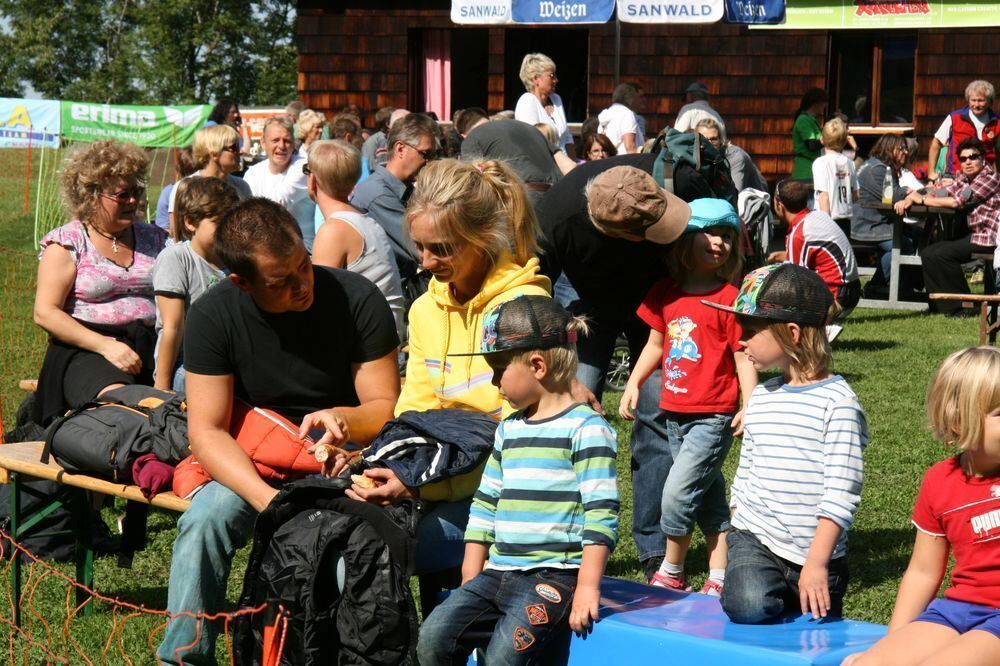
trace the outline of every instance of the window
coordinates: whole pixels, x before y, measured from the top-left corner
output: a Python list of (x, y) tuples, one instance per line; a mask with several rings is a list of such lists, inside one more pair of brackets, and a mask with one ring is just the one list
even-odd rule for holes
[(848, 32), (833, 35), (830, 81), (834, 87), (831, 107), (844, 113), (851, 124), (871, 127), (909, 125), (913, 124), (914, 84), (916, 37), (913, 33), (894, 34), (887, 36), (868, 33)]

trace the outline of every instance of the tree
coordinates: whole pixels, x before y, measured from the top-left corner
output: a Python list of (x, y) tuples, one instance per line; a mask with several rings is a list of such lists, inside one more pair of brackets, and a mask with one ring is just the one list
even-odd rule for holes
[[(0, 71), (13, 82), (27, 81), (45, 98), (114, 103), (157, 104), (204, 103), (222, 96), (230, 96), (245, 104), (282, 104), (295, 96), (297, 53), (294, 41), (294, 0), (31, 0), (0, 0), (0, 15), (7, 17), (8, 30), (0, 36)], [(6, 81), (0, 76), (0, 90)]]

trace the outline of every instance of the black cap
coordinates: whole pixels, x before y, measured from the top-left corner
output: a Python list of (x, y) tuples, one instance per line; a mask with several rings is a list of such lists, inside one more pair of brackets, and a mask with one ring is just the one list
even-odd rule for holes
[(577, 338), (576, 332), (567, 330), (573, 316), (550, 297), (537, 295), (522, 295), (500, 304), (486, 316), (483, 322), (483, 334), (479, 352), (468, 354), (448, 354), (454, 356), (486, 355), (503, 352), (522, 350), (545, 349), (575, 343)]
[(794, 322), (803, 325), (821, 326), (826, 323), (829, 310), (833, 302), (833, 295), (823, 279), (813, 270), (791, 263), (768, 265), (754, 270), (744, 277), (739, 293), (732, 307), (703, 300), (703, 304), (740, 315), (770, 320)]

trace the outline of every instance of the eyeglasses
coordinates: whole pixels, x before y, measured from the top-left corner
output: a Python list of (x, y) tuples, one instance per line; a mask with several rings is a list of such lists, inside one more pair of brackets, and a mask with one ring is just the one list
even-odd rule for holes
[(133, 188), (125, 190), (112, 194), (101, 193), (100, 196), (114, 201), (120, 204), (127, 203), (131, 201), (138, 201), (144, 198), (146, 189), (138, 186)]
[(426, 161), (432, 161), (437, 159), (438, 155), (437, 150), (433, 148), (429, 150), (420, 150), (415, 146), (411, 144), (406, 142), (401, 142), (405, 145), (409, 147), (415, 151)]
[(546, 76), (553, 80), (558, 80), (558, 79), (557, 75), (553, 72), (545, 72), (540, 76)]
[(227, 152), (236, 153), (240, 153), (240, 148), (239, 144), (234, 144), (227, 146), (223, 147), (223, 151)]
[(957, 158), (960, 163), (964, 163), (968, 161), (977, 161), (983, 158), (981, 154), (974, 154), (972, 155), (961, 155)]

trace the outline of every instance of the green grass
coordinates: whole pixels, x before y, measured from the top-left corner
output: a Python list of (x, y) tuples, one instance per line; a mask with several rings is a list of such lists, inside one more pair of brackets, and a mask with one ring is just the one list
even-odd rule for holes
[[(914, 534), (908, 519), (923, 471), (950, 452), (927, 436), (923, 408), (925, 390), (934, 370), (946, 354), (977, 341), (977, 321), (893, 311), (857, 310), (834, 347), (835, 369), (845, 376), (859, 396), (868, 417), (871, 439), (866, 454), (866, 474), (862, 503), (850, 535), (849, 559), (852, 577), (844, 611), (851, 618), (887, 623), (899, 581), (907, 562)], [(0, 151), (0, 327), (0, 413), (6, 428), (12, 425), (14, 411), (22, 396), (16, 388), (17, 379), (36, 376), (46, 340), (29, 318), (34, 289), (33, 215), (23, 213), (24, 156), (17, 151)], [(177, 516), (153, 511), (149, 545), (130, 570), (119, 570), (111, 557), (97, 560), (96, 582), (99, 592), (154, 609), (163, 609)], [(639, 581), (641, 574), (630, 532), (632, 501), (630, 479), (629, 424), (617, 418), (618, 395), (609, 393), (603, 402), (619, 435), (619, 485), (622, 501), (620, 543), (609, 564), (608, 574)], [(25, 612), (27, 626), (35, 640), (63, 655), (61, 632), (65, 616), (65, 585), (50, 576), (39, 585), (32, 606), (51, 628), (48, 635), (41, 620)], [(105, 605), (92, 617), (74, 619), (70, 624), (73, 637), (96, 662), (112, 633), (115, 619)], [(122, 637), (125, 652), (138, 664), (153, 663), (145, 642), (159, 620), (129, 619)], [(696, 586), (703, 582), (706, 562), (703, 538), (696, 534), (687, 565)], [(238, 553), (227, 596), (232, 603), (240, 592), (248, 548)], [(731, 480), (740, 451), (737, 442), (726, 461), (725, 474)], [(29, 650), (22, 663), (43, 663), (40, 650)], [(7, 599), (0, 599), (0, 622), (11, 617)], [(126, 663), (112, 645), (107, 663)], [(103, 512), (110, 526), (123, 505)], [(22, 655), (24, 642), (14, 641), (11, 654)], [(0, 647), (5, 644), (6, 626), (0, 626)], [(59, 565), (58, 570), (72, 576), (71, 566)], [(154, 200), (159, 187), (151, 187), (150, 200)], [(218, 657), (225, 662), (224, 648), (220, 646)], [(70, 663), (84, 663), (77, 655)]]

